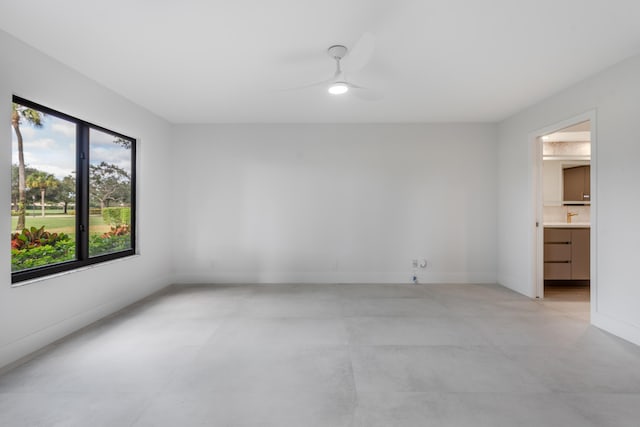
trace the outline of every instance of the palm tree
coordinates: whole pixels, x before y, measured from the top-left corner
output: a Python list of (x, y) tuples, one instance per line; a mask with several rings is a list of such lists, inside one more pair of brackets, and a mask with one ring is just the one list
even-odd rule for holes
[[(18, 170), (19, 168), (17, 164), (12, 164), (11, 192), (11, 202), (12, 208), (17, 214), (18, 210), (19, 193), (18, 184), (18, 178), (19, 174)], [(35, 168), (25, 167), (25, 175), (27, 176), (37, 171)]]
[(35, 127), (42, 127), (42, 123), (44, 114), (34, 109), (28, 108), (14, 102), (12, 105), (12, 111), (11, 122), (17, 138), (18, 152), (18, 219), (16, 229), (19, 231), (25, 228), (26, 196), (26, 178), (24, 157), (23, 138), (20, 129), (20, 124), (23, 119)]
[(38, 171), (28, 176), (26, 183), (29, 188), (36, 189), (40, 189), (41, 195), (41, 216), (44, 217), (45, 215), (45, 196), (47, 188), (56, 188), (58, 185), (58, 180), (51, 174), (47, 174), (46, 172)]

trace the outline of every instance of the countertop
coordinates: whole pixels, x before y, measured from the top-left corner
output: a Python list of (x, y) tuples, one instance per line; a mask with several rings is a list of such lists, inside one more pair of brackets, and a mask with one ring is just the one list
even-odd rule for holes
[(542, 225), (546, 228), (590, 228), (590, 223), (586, 222), (574, 222), (570, 223), (562, 222), (546, 222)]

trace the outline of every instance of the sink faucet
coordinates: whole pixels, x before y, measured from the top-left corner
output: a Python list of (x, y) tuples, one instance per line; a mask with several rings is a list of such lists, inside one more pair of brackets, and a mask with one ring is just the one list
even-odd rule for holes
[(567, 212), (567, 223), (571, 223), (572, 221), (572, 217), (578, 215), (578, 213), (571, 212)]

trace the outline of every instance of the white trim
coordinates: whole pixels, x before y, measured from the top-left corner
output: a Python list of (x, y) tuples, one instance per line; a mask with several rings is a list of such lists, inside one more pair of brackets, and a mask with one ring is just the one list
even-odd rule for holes
[(538, 298), (544, 299), (544, 227), (543, 204), (543, 142), (541, 136), (539, 135), (535, 137), (533, 144), (534, 156), (534, 168), (533, 175), (534, 189), (533, 193), (534, 197), (534, 203), (536, 228), (534, 230), (534, 245), (533, 286), (533, 295)]
[(597, 178), (598, 168), (597, 119), (597, 111), (593, 110), (589, 112), (590, 116), (591, 142), (590, 187), (590, 200), (593, 205), (590, 209), (590, 221), (591, 225), (590, 232), (590, 308), (592, 323), (598, 310), (598, 287), (599, 279), (597, 275), (597, 265), (598, 253), (597, 236), (598, 224), (597, 220), (599, 204), (597, 200), (598, 195)]

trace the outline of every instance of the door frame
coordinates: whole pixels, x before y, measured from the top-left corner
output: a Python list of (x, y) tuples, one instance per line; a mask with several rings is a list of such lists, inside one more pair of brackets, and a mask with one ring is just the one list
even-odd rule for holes
[(532, 252), (533, 256), (532, 283), (531, 295), (539, 299), (544, 299), (544, 237), (543, 214), (543, 153), (542, 136), (552, 133), (573, 125), (586, 121), (590, 121), (591, 149), (590, 167), (591, 172), (590, 181), (591, 191), (590, 228), (590, 293), (591, 313), (597, 312), (597, 205), (597, 121), (596, 110), (591, 110), (542, 128), (530, 133), (529, 140), (532, 153), (533, 164), (531, 176), (533, 201), (533, 216), (534, 220), (532, 241), (533, 245)]

